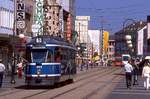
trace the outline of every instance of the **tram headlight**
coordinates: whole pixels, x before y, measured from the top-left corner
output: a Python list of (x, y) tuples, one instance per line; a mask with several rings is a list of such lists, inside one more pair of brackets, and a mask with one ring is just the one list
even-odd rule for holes
[(39, 75), (41, 74), (41, 70), (39, 68), (37, 71), (38, 76)]

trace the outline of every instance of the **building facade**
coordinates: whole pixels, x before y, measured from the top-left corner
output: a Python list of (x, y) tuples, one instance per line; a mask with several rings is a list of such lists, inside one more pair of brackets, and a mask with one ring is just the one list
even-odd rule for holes
[(91, 41), (93, 44), (93, 52), (97, 52), (99, 56), (100, 54), (100, 36), (99, 38), (100, 34), (100, 30), (88, 30), (88, 33), (90, 37)]
[(110, 37), (109, 35), (109, 39), (108, 52), (108, 60), (114, 61), (115, 59), (115, 39), (113, 35), (111, 35)]
[(48, 35), (59, 36), (60, 34), (59, 35), (60, 26), (59, 21), (59, 17), (61, 6), (55, 1), (57, 0), (45, 0), (44, 3), (44, 8), (45, 6), (44, 12), (45, 16), (44, 14), (44, 27), (46, 31), (43, 32), (47, 32), (43, 34)]
[(14, 4), (12, 0), (0, 0), (1, 4), (0, 2), (0, 59), (2, 59), (2, 60), (5, 65), (7, 70), (8, 70), (8, 64), (11, 60), (10, 56), (11, 56), (12, 47), (11, 44), (12, 44), (11, 42), (11, 38), (13, 34), (13, 30), (14, 18)]
[(24, 34), (26, 36), (31, 36), (32, 34), (31, 30), (33, 18), (33, 10), (34, 2), (31, 0), (25, 0), (25, 18), (25, 27), (21, 32), (17, 32), (20, 30), (18, 29), (17, 28), (15, 32), (15, 26), (14, 19), (15, 13), (14, 15), (15, 10), (14, 5), (16, 6), (14, 0), (0, 0), (1, 4), (0, 2), (0, 60), (1, 58), (6, 67), (6, 72), (11, 70), (11, 65), (13, 60), (12, 55), (13, 57), (13, 46), (15, 47), (15, 51), (17, 55), (15, 56), (19, 57), (20, 51), (21, 53), (22, 47), (21, 42), (19, 38), (19, 33)]
[(89, 22), (90, 20), (90, 16), (76, 16), (75, 25), (75, 31), (77, 31), (78, 35), (77, 45), (81, 47), (82, 48), (84, 48), (84, 52), (83, 50), (84, 55), (82, 56), (87, 57), (89, 56), (88, 53), (90, 47), (89, 47), (91, 43), (90, 37), (88, 33)]
[[(138, 33), (137, 32), (143, 28), (146, 24), (147, 23), (143, 22), (139, 21), (140, 22), (137, 22), (130, 24), (129, 25), (124, 27), (125, 28), (121, 30), (116, 33), (115, 34), (115, 43), (116, 41), (115, 46), (115, 56), (121, 57), (122, 54), (129, 54), (133, 56), (136, 56), (138, 51), (137, 41), (138, 37)], [(128, 46), (126, 38), (126, 35), (131, 35), (132, 39), (131, 37), (132, 46), (130, 47)]]
[(44, 15), (45, 13), (44, 18), (45, 16), (44, 21), (45, 26), (44, 24), (44, 26), (46, 31), (43, 31), (47, 33), (45, 34), (48, 35), (58, 36), (66, 39), (67, 41), (72, 42), (72, 38), (74, 31), (74, 21), (75, 17), (74, 19), (75, 13), (75, 0), (45, 0), (44, 3)]

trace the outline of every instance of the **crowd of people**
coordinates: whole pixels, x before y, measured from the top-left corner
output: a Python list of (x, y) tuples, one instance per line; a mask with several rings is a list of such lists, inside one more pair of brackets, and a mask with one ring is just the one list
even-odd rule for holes
[(142, 61), (140, 61), (137, 59), (129, 59), (127, 63), (125, 65), (124, 63), (125, 75), (126, 81), (126, 85), (128, 89), (131, 89), (132, 86), (137, 85), (138, 85), (138, 76), (142, 76), (142, 79), (144, 84), (144, 88), (147, 90), (149, 89), (150, 85), (150, 63), (149, 59), (146, 59)]

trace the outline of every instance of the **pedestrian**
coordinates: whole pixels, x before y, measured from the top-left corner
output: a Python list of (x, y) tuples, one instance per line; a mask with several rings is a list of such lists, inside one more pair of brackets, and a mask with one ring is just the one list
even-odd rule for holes
[(133, 72), (133, 85), (138, 85), (138, 75), (139, 71), (138, 62), (136, 60), (132, 59)]
[(144, 79), (144, 87), (147, 91), (148, 90), (150, 86), (149, 82), (150, 76), (150, 64), (148, 60), (147, 60), (144, 65), (142, 72), (142, 76)]
[(17, 64), (18, 68), (18, 78), (22, 78), (23, 68), (23, 60), (22, 60)]
[(3, 64), (1, 58), (0, 60), (0, 89), (2, 87), (3, 77), (5, 69), (5, 65)]
[(131, 60), (127, 60), (129, 61), (125, 63), (127, 64), (124, 65), (125, 73), (126, 81), (126, 85), (128, 89), (131, 89), (132, 78), (132, 74), (133, 68), (131, 64)]

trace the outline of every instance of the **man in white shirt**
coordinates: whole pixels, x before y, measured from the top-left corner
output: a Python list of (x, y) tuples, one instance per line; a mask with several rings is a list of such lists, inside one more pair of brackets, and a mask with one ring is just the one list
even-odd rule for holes
[(132, 76), (133, 66), (132, 68), (131, 61), (130, 60), (125, 64), (124, 69), (125, 69), (126, 81), (127, 88), (131, 88)]
[(2, 65), (2, 60), (0, 58), (0, 88), (2, 87), (3, 75), (4, 75), (5, 67), (3, 63)]

